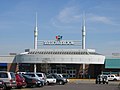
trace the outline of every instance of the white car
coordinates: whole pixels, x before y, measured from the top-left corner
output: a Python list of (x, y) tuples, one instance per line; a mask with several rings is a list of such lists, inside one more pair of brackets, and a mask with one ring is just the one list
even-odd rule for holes
[(113, 74), (109, 74), (111, 75), (108, 75), (108, 80), (114, 80), (115, 81), (120, 80), (120, 77)]
[(47, 84), (56, 84), (56, 79), (55, 78), (51, 76), (47, 76), (46, 80)]
[(16, 87), (17, 86), (16, 81), (15, 74), (12, 72), (4, 71), (0, 71), (0, 80), (4, 80), (2, 81), (4, 82), (7, 89), (5, 90), (9, 90), (13, 87)]

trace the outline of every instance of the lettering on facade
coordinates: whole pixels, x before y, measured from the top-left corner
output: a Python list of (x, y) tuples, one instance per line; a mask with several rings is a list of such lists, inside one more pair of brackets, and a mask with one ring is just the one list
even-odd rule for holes
[(74, 45), (74, 42), (72, 41), (43, 41), (43, 45)]

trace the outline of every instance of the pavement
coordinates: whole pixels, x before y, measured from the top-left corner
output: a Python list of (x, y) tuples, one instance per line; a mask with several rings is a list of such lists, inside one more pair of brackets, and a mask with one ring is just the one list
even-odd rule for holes
[[(95, 79), (69, 79), (69, 83), (75, 83), (77, 84), (82, 83), (95, 83)], [(120, 81), (109, 81), (109, 84), (120, 84)]]
[(120, 90), (120, 84), (119, 86), (120, 82), (120, 81), (109, 81), (109, 83), (107, 84), (95, 84), (95, 79), (69, 79), (69, 83), (64, 85), (50, 85), (42, 87), (30, 88), (15, 89), (11, 89), (14, 90)]

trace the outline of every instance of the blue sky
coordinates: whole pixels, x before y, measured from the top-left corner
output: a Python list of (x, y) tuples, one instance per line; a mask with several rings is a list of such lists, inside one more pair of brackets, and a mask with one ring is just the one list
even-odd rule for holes
[(0, 0), (0, 55), (5, 55), (10, 53), (11, 52), (19, 53), (24, 52), (24, 49), (29, 48), (33, 48), (34, 37), (33, 35), (35, 24), (35, 15), (36, 11), (38, 14), (39, 40), (54, 40), (56, 35), (62, 35), (64, 40), (81, 40), (82, 15), (84, 11), (86, 15), (86, 34), (87, 32), (86, 41), (86, 48), (89, 48), (96, 49), (97, 52), (104, 54), (119, 53), (120, 51), (120, 0)]

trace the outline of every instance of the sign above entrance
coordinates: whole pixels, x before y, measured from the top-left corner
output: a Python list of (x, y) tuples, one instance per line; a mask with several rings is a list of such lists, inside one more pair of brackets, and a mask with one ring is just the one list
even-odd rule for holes
[(44, 45), (69, 45), (67, 46), (72, 45), (76, 45), (80, 46), (81, 45), (81, 41), (77, 40), (62, 40), (63, 36), (59, 35), (57, 37), (56, 35), (56, 40), (40, 40), (38, 41), (38, 45), (41, 45), (39, 46)]
[(64, 41), (66, 40), (59, 41), (55, 41), (52, 40), (48, 41), (43, 41), (43, 45), (74, 45), (74, 42), (72, 41)]
[(38, 46), (49, 45), (60, 45), (71, 46), (69, 45), (81, 46), (81, 41), (75, 40), (63, 40), (59, 41), (55, 40), (39, 40), (38, 42)]

